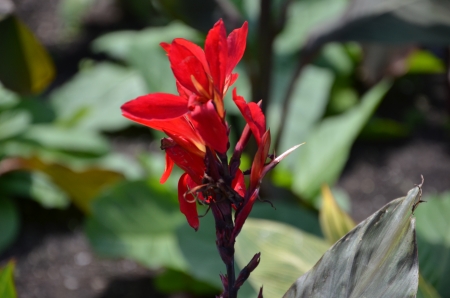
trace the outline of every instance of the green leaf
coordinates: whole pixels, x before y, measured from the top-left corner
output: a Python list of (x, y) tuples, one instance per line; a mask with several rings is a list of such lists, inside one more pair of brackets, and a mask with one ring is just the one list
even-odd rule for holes
[(450, 193), (448, 192), (438, 195), (433, 195), (422, 198), (427, 202), (420, 205), (415, 212), (417, 219), (417, 233), (419, 252), (419, 258), (421, 274), (426, 282), (437, 290), (442, 297), (449, 297), (450, 293), (450, 286), (447, 277), (450, 272), (450, 224), (448, 218), (448, 212), (450, 212)]
[(435, 288), (430, 284), (423, 278), (422, 274), (419, 274), (419, 284), (417, 296), (419, 298), (439, 298), (441, 297)]
[(425, 50), (419, 50), (411, 54), (407, 59), (408, 68), (408, 73), (445, 73), (445, 63), (437, 57), (430, 52)]
[(350, 150), (353, 143), (360, 131), (384, 96), (391, 84), (387, 82), (381, 82), (366, 93), (363, 97), (360, 104), (343, 114), (336, 116), (327, 118), (314, 128), (306, 140), (306, 144), (299, 149), (297, 155), (294, 167), (295, 168), (292, 188), (294, 192), (300, 195), (304, 198), (313, 202), (320, 188), (323, 183), (331, 184), (336, 180), (345, 164)]
[(64, 126), (87, 130), (101, 130), (110, 131), (120, 129), (131, 124), (131, 122), (122, 116), (120, 109), (121, 105), (128, 101), (146, 93), (146, 89), (144, 81), (137, 72), (121, 66), (115, 65), (111, 63), (103, 62), (92, 67), (81, 71), (70, 81), (50, 94), (50, 98), (56, 114), (58, 123)]
[(273, 221), (254, 219), (248, 218), (243, 229), (237, 239), (236, 246), (236, 260), (241, 267), (246, 265), (256, 253), (261, 252), (261, 260), (259, 265), (252, 273), (249, 280), (254, 289), (258, 289), (263, 286), (263, 293), (265, 297), (281, 297), (299, 274), (307, 272), (320, 258), (323, 253), (328, 249), (329, 245), (322, 239), (304, 232), (288, 225)]
[(13, 15), (12, 14), (0, 21), (0, 40), (4, 41), (2, 44), (2, 53), (0, 56), (0, 81), (8, 88), (20, 93), (40, 93), (50, 84), (54, 77), (55, 71), (53, 63), (49, 55), (33, 34), (17, 16)]
[(180, 23), (174, 22), (169, 25), (161, 28), (151, 28), (140, 31), (126, 31), (110, 33), (99, 38), (94, 41), (92, 47), (95, 52), (104, 52), (117, 59), (123, 60), (131, 67), (139, 72), (145, 80), (148, 88), (148, 92), (156, 92), (177, 93), (175, 82), (168, 58), (165, 51), (161, 48), (160, 43), (165, 42), (171, 43), (173, 39), (181, 37), (190, 40), (196, 40), (198, 35), (196, 31)]
[(30, 125), (31, 119), (30, 115), (27, 111), (21, 110), (6, 110), (4, 111), (0, 111), (0, 140), (1, 140), (13, 137), (23, 132)]
[[(287, 118), (285, 127), (283, 130), (279, 147), (276, 151), (283, 152), (294, 145), (304, 142), (313, 125), (322, 117), (326, 106), (330, 90), (333, 83), (334, 77), (331, 71), (311, 65), (304, 68), (302, 73), (297, 80), (292, 95), (292, 99), (287, 114), (282, 116)], [(269, 126), (272, 130), (276, 131), (281, 120), (280, 105), (275, 103), (267, 109), (269, 110), (268, 118), (270, 119)], [(294, 159), (299, 154), (295, 152), (286, 158), (287, 162), (282, 163), (277, 167), (288, 167)], [(296, 151), (300, 151), (304, 148), (302, 148)]]
[(18, 233), (19, 229), (19, 214), (17, 210), (15, 205), (8, 199), (2, 195), (0, 198), (0, 253), (10, 245), (15, 239)]
[(162, 266), (166, 266), (183, 271), (187, 266), (179, 248), (175, 233), (175, 229), (181, 225), (185, 220), (184, 216), (180, 213), (176, 194), (167, 190), (156, 183), (149, 184), (144, 182), (124, 182), (105, 192), (94, 201), (92, 207), (92, 214), (87, 220), (85, 229), (92, 246), (96, 252), (104, 256), (126, 258), (131, 258), (150, 268), (155, 269)]
[(20, 160), (25, 169), (42, 172), (51, 177), (53, 182), (57, 185), (69, 195), (73, 202), (79, 209), (88, 214), (91, 209), (91, 202), (96, 197), (105, 189), (123, 180), (123, 175), (114, 171), (93, 167), (86, 168), (82, 170), (72, 169), (57, 163), (48, 162), (37, 157)]
[(168, 269), (162, 274), (157, 276), (154, 281), (154, 285), (156, 286), (158, 290), (164, 293), (170, 294), (182, 292), (186, 293), (186, 292), (197, 295), (203, 295), (214, 296), (220, 294), (220, 288), (214, 287), (207, 283), (199, 281), (195, 279), (191, 276), (183, 272)]
[(416, 297), (419, 279), (417, 249), (415, 235), (415, 220), (411, 214), (413, 205), (419, 200), (421, 191), (416, 187), (409, 191), (407, 196), (390, 202), (361, 223), (331, 247), (322, 257), (312, 270), (303, 275), (297, 280), (283, 297), (288, 298), (315, 297)]
[(15, 264), (14, 261), (9, 261), (6, 266), (0, 268), (0, 297), (5, 298), (16, 298), (17, 296), (14, 283), (14, 277), (13, 273)]
[(322, 45), (330, 41), (357, 41), (377, 43), (404, 44), (417, 44), (446, 45), (450, 44), (450, 22), (448, 16), (450, 13), (450, 7), (446, 1), (420, 0), (416, 1), (406, 0), (377, 1), (365, 0), (357, 0), (351, 2), (346, 10), (341, 15), (341, 17), (314, 31), (311, 35), (305, 47), (309, 50), (316, 49)]
[(10, 196), (10, 197), (15, 196), (28, 197), (33, 199), (40, 203), (44, 208), (65, 208), (69, 205), (70, 201), (66, 193), (53, 183), (50, 177), (43, 173), (37, 172), (23, 172), (15, 171), (2, 176), (0, 180), (0, 193)]
[(342, 237), (355, 227), (355, 222), (339, 207), (332, 194), (328, 186), (324, 185), (322, 188), (322, 205), (319, 216), (321, 228), (328, 242), (332, 244), (339, 240)]
[(303, 1), (292, 1), (288, 9), (287, 21), (283, 31), (276, 37), (274, 44), (274, 49), (277, 54), (287, 54), (292, 53), (299, 49), (306, 41), (309, 33), (313, 28), (317, 28), (319, 24), (326, 22), (338, 15), (345, 9), (348, 1), (344, 0), (307, 0)]
[(36, 124), (30, 127), (22, 136), (22, 139), (29, 141), (35, 142), (43, 147), (68, 152), (90, 154), (90, 155), (99, 156), (106, 154), (109, 150), (109, 145), (106, 139), (95, 131), (83, 129), (59, 127), (51, 124)]

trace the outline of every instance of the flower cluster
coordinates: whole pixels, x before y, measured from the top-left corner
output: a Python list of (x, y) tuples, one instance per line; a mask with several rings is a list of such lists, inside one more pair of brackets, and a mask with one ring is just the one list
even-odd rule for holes
[[(262, 178), (272, 168), (290, 151), (276, 158), (269, 154), (270, 142), (270, 131), (266, 129), (265, 117), (259, 105), (253, 102), (247, 103), (243, 97), (238, 95), (235, 88), (232, 92), (232, 98), (247, 123), (234, 149), (232, 156), (228, 161), (227, 152), (230, 146), (229, 137), (230, 129), (225, 117), (224, 96), (239, 76), (232, 71), (244, 55), (248, 26), (246, 21), (242, 27), (234, 30), (227, 36), (224, 23), (220, 19), (209, 32), (206, 38), (204, 50), (192, 42), (181, 38), (174, 39), (171, 44), (161, 43), (162, 47), (167, 53), (176, 82), (178, 95), (163, 93), (154, 93), (142, 96), (128, 102), (122, 106), (122, 112), (125, 117), (165, 133), (167, 137), (162, 139), (161, 146), (166, 155), (166, 167), (161, 179), (161, 183), (165, 182), (169, 176), (174, 164), (186, 172), (180, 177), (178, 185), (178, 197), (181, 211), (186, 217), (189, 224), (197, 230), (199, 226), (199, 218), (197, 212), (197, 201), (210, 206), (216, 221), (217, 243), (222, 259), (228, 264), (234, 252), (234, 242), (251, 210), (254, 202), (258, 196)], [(241, 155), (252, 134), (256, 140), (258, 147), (251, 166), (248, 187), (245, 183), (243, 172), (239, 169)], [(249, 265), (250, 271), (259, 263), (259, 258)], [(232, 218), (232, 208), (236, 209), (234, 222)]]

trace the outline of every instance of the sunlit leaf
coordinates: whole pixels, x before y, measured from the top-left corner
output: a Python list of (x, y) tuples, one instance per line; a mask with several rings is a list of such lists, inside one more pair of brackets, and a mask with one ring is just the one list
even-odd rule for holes
[(281, 297), (299, 274), (305, 273), (312, 268), (322, 255), (329, 247), (328, 243), (320, 238), (304, 232), (291, 226), (274, 221), (254, 219), (248, 219), (245, 224), (243, 229), (237, 239), (236, 246), (236, 257), (237, 261), (240, 266), (245, 266), (256, 253), (261, 252), (261, 259), (260, 263), (250, 276), (250, 282), (255, 289), (259, 289), (262, 285), (264, 296), (271, 297)]
[(5, 197), (1, 193), (0, 200), (0, 252), (7, 248), (15, 239), (18, 233), (19, 229), (19, 214), (15, 206), (9, 199)]
[(325, 183), (332, 184), (338, 177), (347, 159), (351, 146), (361, 130), (380, 102), (389, 88), (391, 83), (385, 82), (381, 82), (366, 93), (359, 104), (345, 113), (337, 116), (329, 117), (316, 126), (306, 140), (306, 144), (298, 150), (295, 166), (292, 188), (294, 192), (311, 201), (316, 197), (322, 184)]
[(292, 53), (299, 49), (306, 42), (309, 32), (314, 28), (320, 27), (319, 25), (324, 23), (337, 16), (344, 10), (348, 2), (345, 0), (308, 0), (304, 1), (292, 1), (288, 10), (287, 20), (284, 30), (275, 38), (274, 49), (278, 54), (283, 54)]
[(176, 89), (175, 82), (168, 58), (165, 51), (161, 48), (160, 43), (165, 42), (171, 43), (173, 39), (181, 37), (185, 39), (192, 40), (198, 39), (198, 33), (191, 28), (180, 23), (175, 22), (165, 27), (159, 28), (151, 28), (140, 31), (128, 31), (114, 32), (100, 37), (93, 42), (93, 50), (96, 52), (104, 52), (113, 57), (122, 60), (134, 69), (138, 71), (146, 81), (148, 92), (157, 92), (176, 93)]
[(409, 56), (407, 60), (408, 68), (408, 73), (441, 73), (445, 72), (445, 63), (440, 59), (428, 51), (422, 50), (418, 50), (420, 51), (416, 51)]
[(124, 182), (105, 192), (93, 202), (92, 214), (88, 219), (86, 225), (86, 233), (95, 251), (104, 256), (112, 257), (131, 258), (153, 269), (163, 266), (168, 266), (175, 269), (182, 270), (186, 269), (186, 263), (180, 251), (174, 230), (182, 224), (185, 220), (184, 216), (179, 212), (179, 208), (175, 193), (171, 192), (157, 184), (150, 184), (143, 182)]
[(123, 175), (113, 171), (96, 168), (91, 168), (79, 171), (73, 170), (63, 165), (52, 163), (48, 163), (36, 157), (33, 158), (23, 159), (23, 168), (35, 171), (40, 171), (52, 178), (53, 182), (57, 185), (69, 195), (76, 206), (86, 213), (90, 213), (92, 199), (99, 195), (101, 191), (123, 179)]
[(0, 297), (5, 298), (16, 298), (17, 296), (14, 283), (14, 278), (13, 274), (15, 265), (14, 261), (9, 261), (4, 267), (0, 268)]
[(412, 297), (416, 296), (419, 280), (417, 248), (415, 236), (415, 218), (411, 215), (413, 205), (419, 200), (421, 191), (416, 187), (409, 191), (407, 196), (393, 201), (383, 207), (361, 223), (331, 247), (314, 267), (295, 282), (285, 295), (286, 298), (315, 297)]
[(33, 34), (17, 16), (13, 15), (12, 14), (0, 21), (0, 40), (2, 40), (2, 53), (0, 56), (0, 81), (8, 88), (20, 93), (39, 93), (45, 89), (53, 79), (55, 72), (53, 62), (43, 46), (39, 42)]
[(28, 128), (22, 137), (22, 139), (35, 142), (43, 147), (68, 152), (90, 154), (90, 155), (99, 156), (103, 155), (109, 151), (109, 144), (105, 138), (95, 131), (83, 129), (79, 129), (60, 127), (50, 124), (37, 124)]
[(329, 22), (324, 26), (315, 28), (306, 45), (307, 50), (316, 49), (327, 42), (332, 41), (357, 41), (379, 43), (402, 44), (417, 44), (446, 45), (450, 44), (450, 22), (448, 16), (450, 13), (450, 7), (447, 1), (417, 0), (399, 0), (385, 1), (357, 0), (349, 2), (348, 8), (335, 21)]
[(0, 111), (0, 140), (9, 138), (17, 135), (23, 132), (29, 125), (31, 121), (30, 115), (27, 111), (21, 110), (6, 110), (4, 111)]
[(121, 66), (110, 63), (104, 62), (96, 65), (91, 68), (85, 69), (76, 74), (74, 78), (70, 81), (54, 91), (50, 94), (51, 102), (55, 110), (57, 121), (62, 126), (88, 130), (104, 130), (108, 131), (120, 129), (131, 124), (131, 121), (127, 120), (121, 115), (120, 106), (127, 101), (135, 98), (146, 93), (146, 89), (145, 84), (142, 78), (137, 72)]
[(450, 211), (450, 193), (447, 192), (439, 195), (432, 195), (422, 198), (427, 202), (420, 205), (415, 212), (417, 219), (417, 233), (419, 252), (419, 258), (421, 274), (426, 283), (435, 288), (442, 297), (449, 297), (450, 293), (450, 286), (447, 277), (450, 272), (450, 223), (448, 219), (448, 214)]
[(321, 227), (326, 239), (329, 243), (333, 244), (355, 227), (355, 222), (340, 208), (335, 200), (331, 191), (327, 185), (322, 185), (322, 204), (319, 215), (320, 223)]

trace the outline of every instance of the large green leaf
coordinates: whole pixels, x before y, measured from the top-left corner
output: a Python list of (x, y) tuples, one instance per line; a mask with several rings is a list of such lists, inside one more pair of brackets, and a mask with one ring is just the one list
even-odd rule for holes
[(109, 145), (105, 138), (95, 131), (83, 129), (59, 127), (51, 124), (36, 124), (29, 127), (21, 137), (24, 140), (34, 142), (45, 148), (67, 152), (87, 154), (95, 156), (100, 156), (106, 154), (109, 149)]
[(306, 144), (299, 149), (294, 167), (295, 167), (292, 189), (304, 198), (312, 201), (318, 193), (320, 188), (323, 183), (332, 184), (338, 177), (346, 161), (352, 145), (358, 134), (390, 87), (390, 83), (386, 82), (381, 82), (366, 93), (363, 97), (360, 104), (343, 114), (328, 118), (315, 127), (306, 140)]
[(75, 127), (79, 129), (94, 130), (105, 130), (109, 131), (119, 129), (132, 123), (121, 115), (120, 108), (123, 103), (146, 93), (146, 89), (145, 84), (142, 78), (137, 72), (121, 66), (110, 63), (104, 62), (96, 65), (90, 68), (83, 69), (70, 81), (50, 94), (51, 102), (55, 110), (58, 124), (68, 127)]
[(38, 93), (44, 90), (53, 79), (55, 72), (53, 62), (45, 49), (22, 21), (16, 15), (12, 14), (0, 21), (0, 40), (2, 40), (2, 52), (0, 56), (0, 81), (8, 88), (21, 93)]
[(425, 198), (426, 203), (420, 205), (415, 212), (417, 219), (417, 233), (419, 252), (419, 257), (421, 274), (426, 282), (437, 290), (442, 297), (450, 297), (450, 285), (448, 282), (448, 277), (450, 273), (450, 223), (448, 215), (450, 211), (450, 193), (447, 192), (440, 195), (432, 195)]
[(92, 214), (86, 221), (86, 233), (95, 251), (104, 256), (112, 257), (131, 258), (151, 268), (157, 268), (165, 266), (181, 270), (186, 269), (186, 262), (182, 255), (174, 232), (185, 220), (184, 216), (180, 213), (175, 193), (168, 191), (157, 183), (151, 184), (143, 182), (125, 182), (104, 193), (93, 202), (92, 209)]
[(16, 298), (17, 294), (15, 289), (13, 272), (14, 270), (14, 265), (15, 265), (13, 261), (9, 261), (5, 267), (1, 268), (0, 269), (0, 297), (5, 298)]
[(294, 52), (300, 48), (306, 41), (309, 33), (313, 28), (317, 28), (319, 24), (326, 22), (334, 17), (338, 16), (345, 8), (348, 2), (347, 0), (305, 0), (301, 1), (292, 1), (288, 10), (287, 20), (284, 30), (275, 38), (274, 49), (278, 54), (285, 54)]
[(0, 253), (11, 244), (15, 239), (19, 230), (19, 215), (15, 205), (8, 199), (2, 195), (0, 197)]
[[(418, 186), (409, 191), (407, 196), (393, 201), (386, 205), (362, 222), (330, 248), (322, 257), (312, 270), (301, 276), (292, 286), (285, 295), (286, 298), (315, 297), (415, 297), (417, 292), (419, 279), (417, 248), (415, 236), (415, 220), (411, 214), (413, 205), (420, 199), (421, 191)], [(299, 246), (299, 251), (303, 250)]]
[(27, 111), (21, 110), (6, 110), (4, 111), (0, 111), (0, 140), (9, 138), (17, 135), (24, 131), (29, 125), (31, 121), (31, 116)]
[(342, 13), (341, 17), (323, 27), (318, 28), (312, 34), (306, 46), (308, 50), (315, 49), (327, 42), (332, 41), (347, 41), (351, 40), (356, 41), (398, 44), (419, 44), (446, 45), (450, 44), (450, 5), (448, 1), (421, 0), (382, 0), (378, 1), (366, 0), (357, 0), (351, 2), (346, 11)]
[(160, 46), (161, 41), (170, 43), (175, 38), (181, 37), (185, 39), (192, 40), (198, 39), (196, 31), (182, 24), (175, 22), (165, 27), (157, 28), (151, 28), (140, 31), (128, 31), (114, 32), (100, 37), (93, 42), (93, 50), (96, 52), (104, 52), (117, 59), (123, 60), (134, 69), (139, 71), (141, 75), (145, 78), (149, 92), (157, 92), (176, 93), (175, 82), (166, 53)]
[[(268, 110), (269, 126), (273, 131), (277, 131), (280, 122), (282, 117), (286, 117), (285, 124), (277, 151), (283, 152), (296, 144), (304, 142), (313, 126), (323, 116), (329, 96), (334, 77), (331, 71), (311, 65), (304, 68), (302, 73), (297, 79), (292, 95), (292, 100), (286, 115), (281, 115), (281, 99), (272, 103)], [(295, 152), (285, 159), (293, 161), (298, 153)], [(279, 167), (289, 167), (290, 161), (279, 164)], [(280, 97), (282, 93), (274, 97)], [(301, 151), (302, 148), (296, 151)]]
[(259, 289), (263, 285), (263, 292), (265, 297), (281, 297), (288, 288), (299, 274), (307, 272), (320, 258), (329, 246), (324, 240), (318, 237), (304, 232), (291, 226), (274, 221), (255, 219), (250, 218), (246, 222), (243, 229), (236, 242), (236, 258), (239, 265), (244, 266), (248, 263), (255, 253), (261, 252), (261, 259), (260, 263), (250, 276), (250, 282), (255, 289)]

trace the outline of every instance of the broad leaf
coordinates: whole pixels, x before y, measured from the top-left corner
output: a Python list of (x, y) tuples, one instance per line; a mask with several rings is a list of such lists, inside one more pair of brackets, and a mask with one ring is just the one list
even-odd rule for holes
[(79, 129), (94, 130), (105, 130), (110, 131), (120, 129), (131, 124), (131, 122), (122, 116), (120, 110), (120, 106), (127, 101), (135, 98), (146, 93), (146, 89), (145, 84), (142, 78), (137, 72), (121, 66), (110, 63), (104, 62), (96, 65), (91, 68), (83, 69), (70, 81), (50, 94), (51, 102), (55, 110), (58, 123), (66, 127), (75, 127)]
[(96, 156), (101, 156), (108, 152), (109, 148), (109, 145), (107, 141), (103, 136), (96, 132), (91, 130), (83, 129), (66, 128), (48, 124), (35, 124), (27, 129), (25, 133), (20, 137), (24, 140), (34, 142), (45, 148), (54, 150)]
[(33, 34), (17, 16), (12, 14), (0, 21), (0, 40), (2, 40), (2, 53), (0, 56), (0, 81), (8, 88), (20, 93), (39, 93), (47, 87), (53, 79), (55, 72), (53, 63), (49, 55)]
[(335, 200), (331, 191), (327, 185), (322, 185), (322, 204), (319, 215), (320, 223), (323, 232), (328, 242), (332, 244), (339, 240), (343, 236), (353, 229), (356, 224), (344, 211), (340, 208)]
[(9, 261), (4, 267), (0, 268), (0, 297), (5, 298), (16, 298), (17, 296), (16, 289), (15, 291), (14, 278), (13, 273), (15, 264), (14, 261)]
[(417, 44), (446, 45), (450, 44), (450, 6), (448, 1), (418, 0), (385, 0), (381, 1), (363, 0), (351, 1), (346, 11), (342, 13), (341, 17), (323, 27), (317, 28), (311, 35), (306, 47), (307, 50), (312, 50), (317, 48), (327, 42), (332, 41), (356, 41), (399, 44)]
[(0, 253), (10, 245), (15, 239), (18, 233), (19, 229), (19, 215), (18, 211), (16, 207), (9, 199), (5, 198), (2, 193), (0, 197)]
[(182, 255), (174, 232), (185, 220), (184, 216), (180, 213), (176, 195), (156, 183), (152, 184), (141, 182), (125, 182), (112, 188), (105, 192), (93, 202), (92, 214), (86, 221), (86, 233), (95, 251), (101, 255), (110, 257), (131, 258), (152, 269), (156, 269), (162, 266), (166, 266), (183, 271), (186, 267), (186, 263)]
[(21, 133), (26, 130), (29, 125), (31, 121), (31, 116), (27, 111), (21, 110), (7, 110), (3, 111), (0, 111), (0, 140), (9, 138), (17, 135)]
[(419, 253), (420, 268), (424, 281), (436, 289), (442, 297), (449, 297), (450, 293), (450, 285), (448, 282), (448, 276), (450, 272), (450, 223), (448, 215), (450, 211), (450, 193), (447, 192), (440, 195), (432, 195), (422, 199), (427, 202), (420, 205), (415, 212), (417, 219), (417, 233)]
[(417, 186), (409, 191), (407, 196), (390, 202), (361, 223), (331, 247), (322, 257), (312, 270), (301, 276), (292, 286), (285, 295), (284, 298), (319, 297), (416, 297), (419, 279), (417, 248), (415, 236), (415, 220), (411, 214), (413, 205), (420, 199), (421, 191)]
[(366, 93), (363, 97), (360, 104), (343, 114), (325, 119), (318, 125), (314, 129), (305, 141), (306, 143), (298, 152), (296, 161), (292, 188), (294, 192), (311, 201), (315, 198), (318, 193), (320, 188), (323, 183), (332, 184), (338, 177), (348, 157), (352, 145), (362, 128), (383, 98), (390, 86), (389, 82), (381, 82)]
[(34, 158), (22, 159), (23, 167), (30, 170), (42, 172), (52, 178), (52, 181), (68, 194), (71, 198), (76, 206), (85, 213), (89, 213), (91, 209), (91, 201), (97, 196), (106, 188), (115, 184), (124, 178), (121, 174), (116, 172), (99, 168), (90, 168), (78, 171), (56, 163), (48, 163), (36, 157), (32, 157)]
[(304, 273), (311, 269), (329, 247), (329, 245), (322, 239), (318, 237), (307, 233), (288, 225), (274, 221), (255, 219), (250, 218), (246, 222), (242, 231), (237, 239), (236, 246), (236, 260), (240, 266), (245, 266), (256, 253), (261, 252), (261, 259), (260, 263), (250, 276), (250, 282), (255, 289), (259, 289), (263, 285), (263, 292), (265, 297), (281, 297), (299, 274)]
[(326, 22), (334, 17), (338, 16), (345, 8), (348, 1), (344, 0), (306, 0), (302, 1), (292, 1), (288, 10), (287, 21), (284, 29), (276, 38), (274, 45), (275, 51), (279, 54), (293, 53), (301, 47), (306, 42), (309, 32), (320, 24)]
[[(175, 22), (165, 27), (161, 27), (151, 28), (140, 31), (130, 31), (114, 32), (100, 37), (93, 42), (93, 50), (96, 52), (104, 52), (117, 59), (122, 60), (140, 73), (147, 83), (147, 92), (156, 92), (177, 93), (173, 76), (169, 61), (165, 51), (161, 48), (160, 43), (165, 42), (171, 43), (173, 39), (181, 37), (190, 40), (197, 39), (197, 32), (182, 24)], [(128, 100), (134, 99), (131, 96)]]

